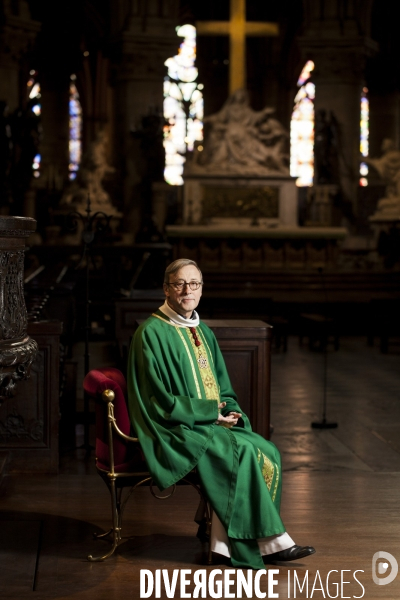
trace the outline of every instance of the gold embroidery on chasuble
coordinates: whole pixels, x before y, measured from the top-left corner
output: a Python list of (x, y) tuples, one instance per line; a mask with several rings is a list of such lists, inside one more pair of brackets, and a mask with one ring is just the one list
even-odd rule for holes
[[(262, 475), (269, 491), (271, 490), (272, 483), (275, 469), (273, 464), (264, 453), (261, 452), (259, 448), (258, 451), (257, 458), (258, 462), (261, 466)], [(272, 499), (273, 501), (275, 497), (277, 485), (275, 485), (274, 495)]]
[(182, 332), (180, 328), (181, 327), (175, 326), (175, 329), (177, 332), (182, 341), (189, 359), (189, 360), (191, 367), (193, 377), (195, 382), (197, 394), (199, 399), (202, 397), (195, 367), (190, 350)]
[(190, 332), (189, 332), (188, 336), (190, 340), (199, 368), (201, 378), (206, 394), (206, 398), (212, 400), (220, 400), (219, 388), (210, 365), (210, 362), (205, 345), (203, 343), (199, 346), (196, 346), (194, 338)]
[(212, 363), (214, 364), (214, 362), (212, 354), (206, 339), (200, 329), (198, 329), (199, 337), (200, 339), (201, 337), (202, 344), (203, 342), (205, 346), (208, 350), (208, 353), (211, 358)]

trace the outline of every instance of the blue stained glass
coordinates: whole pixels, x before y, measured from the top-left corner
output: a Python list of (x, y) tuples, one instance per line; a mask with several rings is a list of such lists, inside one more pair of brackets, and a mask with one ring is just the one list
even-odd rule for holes
[[(369, 103), (367, 95), (368, 91), (368, 88), (363, 88), (361, 99), (360, 114), (360, 152), (363, 157), (367, 157), (369, 153)], [(368, 184), (367, 176), (369, 171), (368, 166), (365, 162), (362, 162), (360, 166), (360, 174), (361, 176), (359, 182), (362, 187), (366, 187)]]
[(82, 151), (82, 109), (77, 88), (74, 82), (77, 76), (73, 75), (71, 77), (69, 107), (69, 179), (71, 180), (75, 179), (81, 161)]
[[(36, 80), (37, 72), (35, 71), (31, 71), (31, 76), (27, 83), (27, 92), (28, 100), (30, 105), (30, 109), (38, 119), (41, 115), (41, 104), (40, 100), (41, 96), (41, 90), (40, 83)], [(35, 156), (33, 160), (32, 167), (33, 176), (36, 178), (40, 177), (41, 156), (38, 152)]]

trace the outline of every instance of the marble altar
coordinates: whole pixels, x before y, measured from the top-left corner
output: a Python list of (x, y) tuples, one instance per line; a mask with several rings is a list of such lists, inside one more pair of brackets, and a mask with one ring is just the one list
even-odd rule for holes
[(272, 115), (274, 109), (267, 107), (260, 111), (254, 111), (249, 105), (248, 93), (244, 90), (238, 90), (231, 95), (218, 113), (205, 118), (205, 139), (203, 145), (198, 145), (191, 159), (187, 161), (184, 174), (184, 197), (181, 224), (166, 226), (168, 240), (173, 244), (174, 259), (183, 256), (197, 260), (207, 275), (218, 273), (223, 288), (227, 272), (239, 279), (244, 274), (252, 273), (255, 291), (258, 272), (261, 281), (264, 273), (272, 269), (303, 270), (335, 267), (340, 243), (347, 234), (347, 229), (339, 227), (299, 227), (298, 222), (298, 191), (294, 179), (289, 175), (288, 133)]
[(185, 183), (184, 190), (183, 225), (207, 224), (212, 227), (259, 225), (266, 226), (296, 226), (298, 221), (297, 210), (297, 190), (294, 179), (289, 176), (288, 131), (273, 117), (274, 109), (269, 107), (256, 111), (250, 107), (247, 90), (239, 89), (232, 93), (219, 112), (205, 118), (205, 139), (203, 144), (198, 144), (190, 160), (186, 163), (184, 175)]
[(194, 175), (188, 174), (185, 178), (183, 214), (183, 225), (203, 225), (220, 228), (236, 226), (262, 226), (266, 227), (289, 226), (296, 226), (298, 222), (298, 212), (297, 189), (293, 179), (287, 175), (263, 176), (215, 175), (210, 174)]

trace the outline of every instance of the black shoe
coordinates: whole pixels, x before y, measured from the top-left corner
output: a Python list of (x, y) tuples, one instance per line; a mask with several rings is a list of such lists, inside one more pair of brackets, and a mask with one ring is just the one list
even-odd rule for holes
[(302, 547), (297, 545), (293, 545), (293, 546), (284, 550), (271, 554), (264, 556), (263, 557), (264, 562), (279, 561), (291, 561), (301, 559), (306, 557), (315, 553), (316, 551), (313, 547), (309, 546)]

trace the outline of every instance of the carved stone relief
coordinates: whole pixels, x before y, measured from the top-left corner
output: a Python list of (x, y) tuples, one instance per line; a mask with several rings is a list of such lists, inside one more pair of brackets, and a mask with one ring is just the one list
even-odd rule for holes
[(204, 145), (195, 149), (192, 160), (187, 162), (185, 170), (186, 175), (208, 173), (255, 175), (259, 176), (284, 175), (289, 175), (289, 157), (287, 143), (289, 137), (288, 133), (278, 120), (271, 116), (275, 109), (267, 107), (260, 111), (254, 111), (249, 104), (248, 91), (241, 89), (234, 92), (228, 99), (218, 113), (205, 117), (204, 122), (206, 127)]

